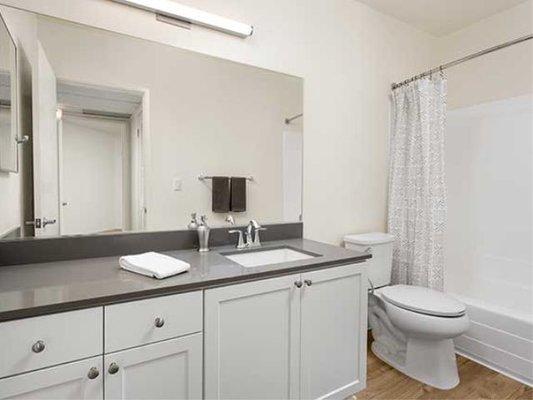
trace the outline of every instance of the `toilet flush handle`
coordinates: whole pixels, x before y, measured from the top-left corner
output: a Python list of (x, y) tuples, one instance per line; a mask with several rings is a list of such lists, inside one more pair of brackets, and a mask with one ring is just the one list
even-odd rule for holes
[(374, 292), (374, 286), (372, 282), (369, 278), (367, 278), (370, 286), (370, 294), (372, 294), (373, 296)]

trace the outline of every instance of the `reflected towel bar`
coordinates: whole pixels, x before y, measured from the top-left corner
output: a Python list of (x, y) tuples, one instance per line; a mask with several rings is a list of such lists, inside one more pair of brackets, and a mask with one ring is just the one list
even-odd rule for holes
[[(207, 180), (209, 180), (213, 178), (215, 176), (200, 175), (199, 177), (198, 175), (198, 180), (202, 181)], [(254, 180), (253, 176), (246, 176), (245, 179), (249, 181), (254, 181)]]

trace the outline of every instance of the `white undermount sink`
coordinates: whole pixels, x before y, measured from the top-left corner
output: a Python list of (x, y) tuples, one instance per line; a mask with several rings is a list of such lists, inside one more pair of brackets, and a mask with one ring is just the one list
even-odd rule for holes
[(247, 268), (275, 264), (283, 263), (314, 258), (320, 255), (311, 253), (299, 251), (288, 247), (283, 247), (281, 248), (258, 250), (254, 250), (242, 252), (223, 253), (224, 256), (233, 261)]

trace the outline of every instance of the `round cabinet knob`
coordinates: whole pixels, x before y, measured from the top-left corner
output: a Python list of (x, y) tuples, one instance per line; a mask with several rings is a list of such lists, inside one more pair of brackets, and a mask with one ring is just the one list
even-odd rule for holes
[(116, 374), (119, 370), (119, 365), (114, 362), (110, 364), (108, 371), (111, 374)]
[(99, 376), (99, 372), (97, 368), (95, 367), (91, 367), (87, 375), (90, 380), (95, 379)]
[(294, 284), (297, 288), (301, 288), (303, 284), (302, 283), (301, 281), (295, 281)]
[(32, 347), (32, 351), (35, 353), (39, 353), (43, 351), (44, 351), (45, 347), (45, 343), (41, 340), (39, 340), (33, 344)]
[(311, 286), (312, 285), (312, 281), (308, 279), (304, 280), (304, 281), (307, 286)]
[(154, 323), (157, 328), (159, 328), (163, 327), (165, 322), (164, 318), (158, 317), (155, 319), (155, 323)]

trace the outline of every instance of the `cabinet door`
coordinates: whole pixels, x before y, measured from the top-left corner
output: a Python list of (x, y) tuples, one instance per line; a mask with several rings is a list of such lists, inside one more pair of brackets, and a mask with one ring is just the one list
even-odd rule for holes
[(205, 373), (205, 397), (209, 399), (276, 399), (299, 398), (299, 327), (300, 290), (294, 284), (301, 279), (300, 274), (207, 290), (204, 297)]
[(106, 354), (104, 363), (105, 371), (105, 400), (118, 399), (202, 399), (202, 333), (192, 335), (134, 348), (110, 354)]
[(301, 399), (344, 398), (364, 388), (366, 372), (367, 288), (366, 268), (361, 268), (361, 263), (302, 274), (301, 313)]
[(37, 399), (41, 400), (50, 399), (74, 400), (83, 399), (103, 399), (103, 386), (102, 357), (100, 356), (84, 360), (61, 365), (2, 379), (0, 381), (0, 399)]

